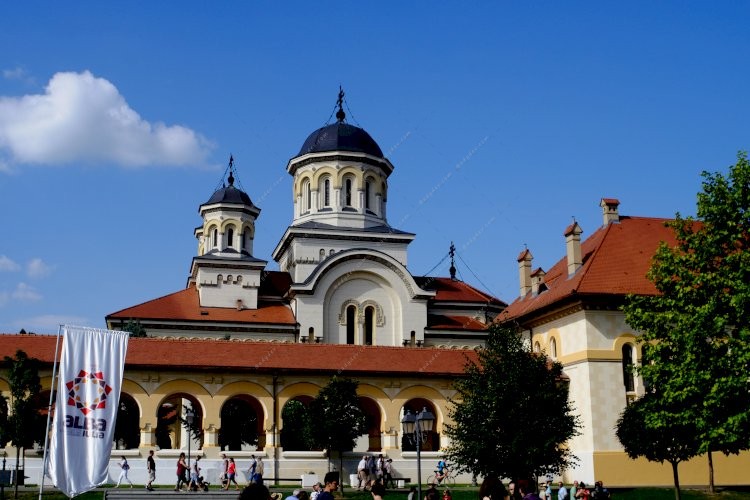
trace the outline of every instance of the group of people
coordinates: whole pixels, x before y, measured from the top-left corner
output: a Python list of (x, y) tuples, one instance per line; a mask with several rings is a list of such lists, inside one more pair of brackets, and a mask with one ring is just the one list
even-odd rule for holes
[(363, 455), (357, 466), (358, 490), (367, 489), (371, 489), (372, 482), (381, 484), (386, 487), (390, 484), (393, 488), (395, 485), (392, 473), (393, 473), (392, 459), (389, 458), (385, 459), (381, 453), (377, 458), (372, 455)]
[[(339, 473), (334, 471), (326, 474), (324, 478), (324, 484), (318, 483), (313, 486), (313, 491), (310, 493), (304, 490), (296, 490), (284, 500), (334, 500), (333, 493), (339, 488)], [(256, 482), (250, 484), (242, 490), (239, 496), (239, 500), (274, 500), (268, 489), (262, 482)], [(372, 492), (373, 500), (381, 500), (385, 490), (382, 485), (378, 485)], [(382, 487), (382, 492), (378, 489)], [(377, 492), (380, 496), (375, 496)]]
[[(500, 478), (489, 476), (484, 479), (479, 491), (479, 500), (555, 500), (553, 494), (552, 481), (548, 480), (536, 488), (534, 481), (528, 480), (511, 481), (506, 489)], [(575, 481), (569, 491), (562, 482), (558, 482), (557, 495), (557, 500), (571, 500), (575, 499), (592, 500), (611, 500), (611, 494), (601, 481), (597, 481), (592, 489), (588, 488), (583, 482)], [(426, 498), (424, 500), (434, 500)]]

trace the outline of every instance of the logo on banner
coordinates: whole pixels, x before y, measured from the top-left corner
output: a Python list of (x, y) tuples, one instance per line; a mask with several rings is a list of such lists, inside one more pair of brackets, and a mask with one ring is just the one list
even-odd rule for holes
[(106, 401), (112, 389), (107, 383), (102, 372), (88, 372), (80, 369), (78, 376), (66, 383), (67, 395), (67, 405), (76, 407), (84, 416), (74, 415), (66, 415), (66, 425), (70, 434), (103, 439), (107, 426), (107, 420), (103, 418), (95, 418), (89, 415), (97, 410), (106, 409)]

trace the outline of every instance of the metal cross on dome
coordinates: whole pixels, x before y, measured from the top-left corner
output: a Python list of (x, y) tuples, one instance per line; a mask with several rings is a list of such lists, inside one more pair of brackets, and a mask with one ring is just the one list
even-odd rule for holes
[(340, 85), (338, 95), (337, 104), (339, 109), (336, 114), (337, 119), (339, 122), (343, 122), (346, 116), (343, 110), (343, 102), (345, 93)]

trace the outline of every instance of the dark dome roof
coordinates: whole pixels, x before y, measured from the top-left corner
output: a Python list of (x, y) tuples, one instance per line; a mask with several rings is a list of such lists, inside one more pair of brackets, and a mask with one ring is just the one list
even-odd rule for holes
[(213, 193), (213, 194), (206, 204), (225, 203), (243, 204), (253, 206), (253, 204), (249, 196), (243, 191), (231, 185), (222, 188)]
[(298, 157), (310, 153), (333, 151), (345, 151), (365, 153), (380, 158), (385, 158), (381, 149), (371, 136), (364, 130), (358, 127), (339, 121), (340, 122), (325, 126), (315, 131), (307, 138), (299, 152)]

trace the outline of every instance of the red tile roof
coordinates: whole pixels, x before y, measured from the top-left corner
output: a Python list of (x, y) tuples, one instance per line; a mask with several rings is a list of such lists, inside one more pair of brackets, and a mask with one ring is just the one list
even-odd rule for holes
[[(321, 344), (293, 344), (215, 340), (170, 340), (155, 338), (130, 338), (126, 360), (126, 369), (148, 368), (166, 370), (194, 370), (268, 372), (304, 372), (382, 375), (435, 376), (454, 376), (462, 374), (467, 359), (476, 360), (476, 354), (473, 350)], [(14, 356), (19, 349), (45, 363), (51, 364), (54, 360), (56, 336), (37, 335), (3, 334), (0, 338), (0, 366), (6, 356)]]
[(627, 294), (657, 294), (656, 288), (645, 276), (651, 265), (651, 260), (660, 242), (664, 241), (671, 245), (676, 243), (673, 230), (664, 225), (670, 219), (621, 216), (618, 223), (611, 223), (600, 228), (582, 242), (583, 266), (569, 278), (567, 268), (567, 257), (562, 257), (546, 274), (544, 280), (547, 290), (536, 295), (530, 293), (515, 300), (497, 317), (497, 321), (502, 322), (520, 318), (577, 297), (593, 295), (623, 296)]
[(290, 307), (282, 302), (267, 302), (259, 301), (257, 309), (248, 309), (238, 310), (234, 308), (200, 307), (198, 292), (194, 285), (185, 289), (111, 314), (106, 317), (107, 321), (118, 319), (126, 320), (132, 318), (157, 320), (216, 322), (234, 322), (243, 323), (295, 325), (296, 321)]
[(443, 315), (429, 314), (428, 317), (427, 328), (435, 330), (443, 330), (478, 331), (485, 331), (488, 325), (485, 324), (473, 318), (464, 316), (448, 315)]
[(436, 291), (436, 296), (431, 300), (435, 302), (453, 302), (488, 303), (500, 306), (505, 306), (506, 304), (500, 300), (473, 287), (465, 282), (445, 277), (414, 277), (418, 284), (425, 290)]

